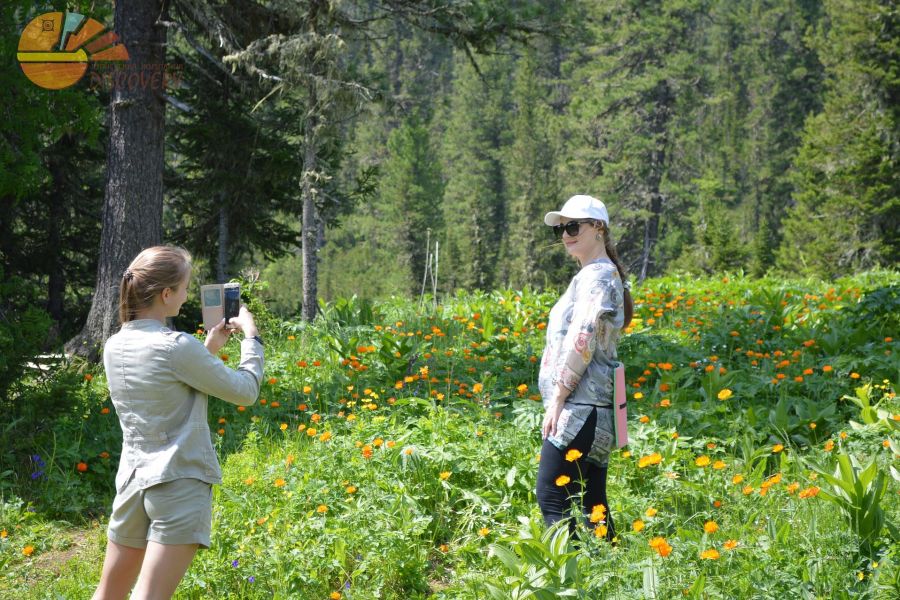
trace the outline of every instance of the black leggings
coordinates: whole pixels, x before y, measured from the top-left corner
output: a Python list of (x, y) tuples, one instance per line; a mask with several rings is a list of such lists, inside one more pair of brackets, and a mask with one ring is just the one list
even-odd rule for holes
[[(606, 508), (607, 539), (612, 540), (615, 534), (606, 493), (607, 467), (601, 467), (586, 460), (594, 438), (597, 411), (593, 410), (580, 431), (566, 450), (560, 450), (547, 439), (543, 441), (537, 478), (536, 495), (546, 524), (550, 525), (569, 516), (572, 508), (572, 502), (580, 503), (584, 516), (588, 519), (594, 506), (601, 504)], [(582, 453), (582, 457), (571, 463), (565, 459), (566, 452), (571, 449), (577, 449)], [(556, 480), (561, 475), (568, 475), (571, 481), (564, 486), (556, 486)], [(570, 531), (575, 534), (576, 520), (571, 518), (569, 522)], [(580, 483), (580, 479), (584, 479), (585, 487), (583, 497)], [(588, 526), (595, 526), (587, 519)]]

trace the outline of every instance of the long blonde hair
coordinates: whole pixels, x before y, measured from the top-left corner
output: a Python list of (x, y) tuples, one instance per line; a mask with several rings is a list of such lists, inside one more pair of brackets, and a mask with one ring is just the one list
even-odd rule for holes
[(122, 324), (137, 318), (137, 312), (152, 306), (154, 297), (166, 288), (176, 289), (189, 273), (192, 267), (191, 256), (185, 249), (174, 246), (154, 246), (144, 250), (136, 256), (122, 275), (119, 297), (119, 317)]

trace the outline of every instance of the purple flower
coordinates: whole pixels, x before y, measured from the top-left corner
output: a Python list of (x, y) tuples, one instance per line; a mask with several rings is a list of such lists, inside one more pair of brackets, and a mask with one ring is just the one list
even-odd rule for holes
[(247, 579), (250, 584), (251, 582), (251, 584), (255, 582), (255, 577), (253, 576), (249, 576)]
[(237, 568), (239, 565), (239, 561), (236, 559), (232, 561), (231, 565), (232, 567)]
[(44, 475), (44, 471), (40, 470), (37, 471), (31, 474), (31, 478), (32, 480), (36, 480), (42, 476)]

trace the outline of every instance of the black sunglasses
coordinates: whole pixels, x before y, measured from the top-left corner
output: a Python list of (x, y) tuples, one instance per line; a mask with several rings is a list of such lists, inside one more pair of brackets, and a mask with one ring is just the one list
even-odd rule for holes
[(591, 220), (582, 220), (580, 221), (570, 221), (564, 224), (556, 225), (552, 227), (554, 233), (557, 238), (561, 238), (564, 230), (570, 237), (574, 237), (578, 235), (582, 224), (594, 222)]

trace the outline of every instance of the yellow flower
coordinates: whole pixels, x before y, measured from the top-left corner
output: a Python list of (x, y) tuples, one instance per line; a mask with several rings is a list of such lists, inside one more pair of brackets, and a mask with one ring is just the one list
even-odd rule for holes
[(571, 478), (567, 475), (560, 475), (555, 481), (556, 485), (561, 487), (566, 485), (571, 482)]
[(277, 487), (283, 487), (286, 483), (286, 481), (282, 478), (277, 478), (274, 482), (274, 486)]
[(485, 537), (490, 533), (490, 529), (486, 527), (482, 527), (478, 532), (481, 537)]
[(716, 522), (711, 520), (704, 523), (704, 531), (709, 534), (715, 533), (718, 529), (718, 526)]
[(22, 554), (25, 556), (30, 557), (33, 553), (35, 548), (31, 545), (26, 545), (22, 550)]
[(710, 463), (710, 458), (707, 456), (704, 455), (697, 457), (695, 461), (696, 466), (701, 467), (705, 467), (709, 465)]
[(723, 401), (728, 399), (732, 397), (733, 393), (731, 390), (726, 388), (726, 389), (721, 390), (717, 395), (718, 399)]
[(726, 463), (722, 460), (718, 460), (713, 463), (713, 469), (720, 470), (725, 468), (726, 467)]
[(357, 487), (352, 485), (348, 485), (350, 486), (347, 486), (345, 491), (349, 494), (353, 494), (357, 491)]
[(449, 471), (444, 471), (439, 474), (439, 478), (442, 480), (447, 480), (451, 476), (451, 472)]
[(643, 398), (643, 394), (640, 392), (636, 392), (633, 397), (634, 397), (634, 399), (638, 400)]
[(582, 452), (576, 449), (571, 449), (566, 452), (565, 458), (567, 461), (572, 462), (582, 457)]
[(279, 427), (281, 431), (286, 431), (288, 427), (287, 423), (281, 423)]
[(829, 452), (833, 450), (835, 444), (833, 440), (829, 439), (824, 445), (824, 451)]
[(644, 415), (643, 415), (639, 418), (639, 422), (646, 424), (647, 423), (651, 420), (650, 419), (648, 416)]
[(743, 475), (739, 474), (735, 474), (732, 479), (732, 483), (736, 485), (741, 483), (744, 479)]
[(801, 499), (811, 498), (816, 496), (821, 489), (815, 486), (811, 486), (799, 492), (798, 497)]
[(472, 388), (472, 392), (475, 393), (480, 393), (483, 389), (483, 385), (480, 383), (475, 383)]
[(784, 448), (785, 447), (781, 444), (775, 444), (772, 448), (772, 453), (777, 453), (781, 452)]
[(589, 519), (591, 523), (596, 523), (605, 520), (606, 507), (602, 504), (598, 504), (593, 506), (591, 514)]
[(655, 465), (660, 463), (662, 459), (661, 455), (658, 453), (653, 453), (653, 454), (646, 456), (640, 458), (638, 462), (638, 468), (644, 468), (650, 465)]
[(645, 511), (645, 515), (648, 517), (655, 517), (658, 512), (656, 508), (650, 507)]
[(317, 512), (319, 513), (323, 513), (327, 512), (328, 509), (326, 505), (322, 504), (317, 507)]
[(644, 529), (645, 525), (643, 521), (639, 519), (633, 522), (632, 527), (635, 532), (639, 532)]
[(608, 530), (607, 525), (598, 525), (594, 531), (594, 535), (598, 538), (605, 538), (607, 534)]
[(303, 386), (303, 393), (307, 394), (311, 393), (312, 389), (311, 386), (305, 385), (307, 386)]
[(648, 543), (650, 547), (657, 551), (660, 556), (664, 557), (668, 556), (672, 552), (672, 548), (663, 537), (656, 537), (651, 539)]
[(330, 600), (339, 600), (341, 599), (341, 595), (339, 592), (335, 591), (329, 595)]
[(719, 552), (716, 549), (712, 548), (701, 552), (700, 557), (701, 559), (714, 560), (718, 559), (720, 556)]

